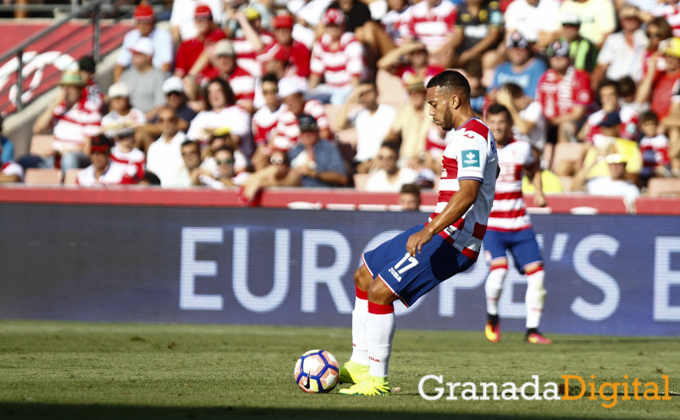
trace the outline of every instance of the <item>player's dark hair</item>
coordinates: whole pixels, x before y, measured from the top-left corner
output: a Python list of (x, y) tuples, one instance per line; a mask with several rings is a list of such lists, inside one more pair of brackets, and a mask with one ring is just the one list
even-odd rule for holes
[(502, 86), (507, 88), (512, 97), (516, 99), (521, 97), (524, 96), (524, 92), (522, 88), (518, 85), (514, 83), (507, 83)]
[(279, 81), (275, 73), (268, 73), (262, 77), (262, 83), (267, 82), (278, 84)]
[(417, 185), (412, 183), (410, 184), (406, 184), (402, 185), (400, 192), (402, 194), (412, 194), (417, 196), (420, 197), (420, 187)]
[(399, 153), (399, 146), (396, 142), (390, 141), (384, 141), (381, 145), (381, 147), (387, 148), (393, 151), (398, 155)]
[(209, 101), (208, 88), (211, 84), (215, 83), (219, 84), (225, 96), (226, 100), (226, 106), (233, 106), (236, 102), (234, 93), (228, 82), (220, 78), (211, 79), (204, 89), (203, 94), (205, 102), (205, 106), (208, 111), (213, 109)]
[(464, 72), (470, 77), (478, 78), (482, 78), (483, 74), (483, 69), (481, 60), (476, 59), (467, 62), (463, 67)]
[(658, 124), (659, 120), (657, 115), (655, 112), (651, 111), (647, 111), (640, 116), (640, 123), (643, 124), (651, 121), (657, 124)]
[(185, 140), (181, 145), (180, 149), (185, 147), (188, 146), (194, 146), (199, 154), (200, 156), (200, 146), (199, 142), (191, 140)]
[(460, 73), (454, 70), (445, 70), (432, 78), (427, 85), (427, 89), (437, 87), (457, 90), (463, 97), (469, 98), (471, 90), (468, 80)]
[(617, 95), (620, 94), (619, 86), (617, 82), (609, 79), (606, 79), (602, 81), (598, 87), (598, 94), (603, 88), (608, 87), (614, 87), (615, 91), (616, 91)]
[(508, 109), (504, 106), (499, 104), (494, 104), (490, 106), (489, 107), (487, 111), (487, 115), (497, 115), (503, 113), (505, 113), (508, 120), (508, 122), (512, 122), (512, 118), (510, 113)]
[(635, 94), (636, 90), (636, 85), (634, 81), (631, 77), (627, 76), (618, 81), (618, 92), (622, 97), (626, 97)]

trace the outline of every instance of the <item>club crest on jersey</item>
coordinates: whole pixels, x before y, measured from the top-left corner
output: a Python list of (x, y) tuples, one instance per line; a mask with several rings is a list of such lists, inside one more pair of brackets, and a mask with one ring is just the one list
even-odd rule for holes
[(479, 150), (463, 150), (462, 153), (463, 160), (462, 161), (462, 168), (471, 167), (480, 167)]

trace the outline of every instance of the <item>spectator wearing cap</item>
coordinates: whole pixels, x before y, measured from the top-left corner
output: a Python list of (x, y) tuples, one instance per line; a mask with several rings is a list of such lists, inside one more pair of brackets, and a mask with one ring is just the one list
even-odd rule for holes
[(540, 78), (537, 89), (536, 100), (542, 105), (543, 115), (548, 123), (548, 140), (550, 143), (576, 141), (576, 134), (585, 121), (586, 113), (593, 100), (589, 77), (585, 71), (577, 69), (572, 63), (570, 57), (570, 45), (566, 39), (561, 38), (551, 42), (548, 46), (546, 54), (549, 59), (550, 67)]
[(529, 42), (520, 32), (516, 31), (508, 34), (506, 41), (506, 45), (508, 61), (497, 66), (494, 70), (493, 79), (490, 89), (497, 89), (503, 85), (510, 83), (518, 84), (527, 96), (534, 98), (536, 93), (536, 88), (540, 77), (547, 69), (544, 61), (534, 56), (532, 49), (533, 43)]
[(267, 74), (262, 78), (261, 87), (262, 96), (264, 97), (265, 105), (260, 108), (253, 116), (252, 120), (254, 140), (257, 146), (263, 146), (269, 143), (270, 139), (270, 135), (277, 123), (280, 115), (283, 109), (283, 105), (279, 95), (278, 82), (276, 75), (272, 74)]
[(85, 107), (97, 111), (101, 111), (104, 104), (104, 99), (101, 88), (95, 81), (93, 77), (96, 69), (96, 63), (92, 57), (84, 57), (78, 61), (79, 72), (84, 84), (82, 97), (86, 99)]
[(453, 31), (457, 18), (457, 8), (452, 2), (439, 0), (424, 0), (415, 4), (410, 9), (407, 27), (406, 37), (413, 40), (417, 40), (427, 46), (429, 52), (436, 63), (442, 67), (446, 68), (450, 66), (454, 58), (454, 52), (452, 48), (453, 36)]
[(273, 73), (280, 79), (284, 77), (296, 77), (307, 79), (310, 73), (310, 68), (311, 52), (305, 45), (293, 39), (292, 35), (294, 22), (292, 16), (286, 13), (275, 16), (272, 21), (274, 33), (275, 41), (264, 49), (257, 57), (258, 62), (262, 65), (262, 74)]
[(187, 133), (188, 139), (200, 141), (203, 145), (208, 141), (214, 129), (225, 127), (229, 128), (233, 142), (234, 148), (238, 148), (248, 157), (252, 155), (254, 147), (252, 139), (252, 131), (250, 114), (235, 104), (235, 96), (229, 84), (224, 79), (216, 78), (208, 83), (204, 91), (205, 105), (206, 109), (198, 114), (192, 122)]
[(518, 84), (511, 83), (502, 86), (496, 95), (496, 102), (501, 105), (507, 108), (512, 118), (513, 125), (512, 130), (514, 138), (520, 140), (529, 142), (537, 151), (542, 152), (546, 143), (547, 126), (545, 117), (544, 117), (541, 103), (535, 100), (524, 92)]
[(132, 106), (139, 109), (145, 113), (153, 114), (154, 109), (161, 106), (165, 103), (165, 98), (163, 94), (162, 87), (165, 80), (165, 75), (163, 71), (153, 67), (152, 62), (152, 58), (154, 53), (152, 40), (148, 38), (139, 38), (135, 44), (131, 47), (132, 57), (132, 66), (126, 69), (122, 74), (119, 81), (125, 84), (129, 90), (129, 98)]
[(604, 77), (617, 81), (625, 76), (629, 76), (639, 83), (642, 77), (643, 58), (645, 54), (648, 41), (644, 31), (641, 27), (641, 20), (638, 8), (627, 4), (619, 12), (619, 20), (622, 30), (608, 36), (598, 55), (597, 64), (592, 75), (592, 86), (598, 86)]
[(613, 153), (604, 157), (600, 154), (597, 159), (590, 163), (591, 167), (605, 163), (609, 173), (607, 176), (601, 176), (590, 179), (583, 185), (583, 179), (575, 177), (573, 186), (577, 191), (585, 188), (588, 193), (593, 195), (612, 196), (622, 196), (631, 203), (635, 201), (640, 194), (639, 188), (627, 178), (627, 174), (626, 170), (627, 162), (624, 157), (617, 153)]
[(98, 135), (91, 139), (89, 147), (89, 158), (91, 162), (90, 166), (78, 172), (76, 179), (76, 184), (83, 187), (94, 187), (112, 185), (119, 185), (136, 184), (135, 180), (129, 175), (129, 168), (125, 165), (114, 162), (110, 160), (111, 142), (105, 135)]
[(105, 135), (115, 143), (111, 150), (110, 157), (111, 161), (127, 166), (128, 170), (128, 174), (136, 180), (141, 180), (144, 176), (144, 170), (146, 159), (145, 154), (139, 149), (135, 147), (135, 132), (133, 127), (122, 126), (105, 131)]
[(181, 155), (185, 166), (178, 172), (172, 180), (169, 185), (170, 188), (189, 188), (203, 185), (199, 178), (202, 175), (209, 175), (208, 171), (200, 167), (202, 162), (201, 153), (201, 147), (199, 143), (195, 141), (187, 140), (181, 144)]
[[(213, 15), (210, 8), (204, 4), (198, 4), (195, 9), (194, 22), (197, 31), (196, 36), (189, 39), (184, 38), (177, 51), (174, 74), (181, 78), (189, 77), (195, 78), (212, 70), (212, 66), (209, 61), (204, 59), (205, 63), (199, 63), (193, 74), (189, 75), (190, 71), (199, 59), (206, 48), (211, 49), (219, 40), (227, 38), (222, 30), (216, 26), (213, 20)], [(173, 9), (177, 6), (176, 2)]]
[(560, 10), (560, 14), (573, 13), (577, 15), (581, 23), (580, 28), (580, 35), (594, 43), (597, 48), (601, 49), (606, 39), (616, 28), (616, 16), (614, 6), (612, 0), (565, 0), (561, 3)]
[(619, 102), (620, 97), (618, 84), (610, 80), (605, 80), (600, 85), (598, 89), (599, 101), (601, 105), (601, 109), (589, 116), (579, 135), (580, 139), (587, 143), (592, 143), (597, 142), (597, 138), (600, 133), (599, 127), (601, 122), (607, 114), (615, 112), (619, 114), (619, 118), (621, 122), (620, 127), (619, 137), (629, 140), (637, 140), (639, 132), (638, 130), (639, 114), (634, 108), (625, 105), (621, 106)]
[(382, 57), (377, 64), (378, 68), (383, 69), (402, 78), (402, 82), (406, 84), (408, 79), (415, 75), (422, 78), (426, 86), (431, 78), (442, 72), (445, 69), (437, 64), (430, 64), (430, 56), (426, 46), (419, 42), (411, 41), (407, 41)]
[(137, 127), (146, 124), (146, 117), (143, 111), (137, 108), (132, 107), (130, 103), (128, 86), (121, 82), (117, 82), (110, 86), (108, 91), (109, 105), (110, 112), (103, 117), (101, 124), (105, 131), (110, 126), (115, 125), (131, 127)]
[(560, 25), (559, 16), (560, 2), (556, 0), (514, 0), (508, 6), (504, 14), (505, 22), (505, 30), (509, 33), (516, 31), (521, 32), (526, 39), (533, 41), (538, 49), (543, 49), (547, 47), (548, 43), (554, 39), (559, 35)]
[(399, 168), (398, 164), (399, 156), (399, 147), (397, 143), (391, 142), (383, 142), (375, 158), (377, 164), (376, 171), (371, 173), (368, 178), (366, 183), (365, 190), (369, 192), (399, 192), (403, 185), (414, 183), (418, 175), (416, 171), (407, 167)]
[(294, 146), (298, 143), (298, 139), (300, 132), (298, 122), (299, 116), (305, 114), (310, 115), (315, 119), (322, 138), (330, 138), (331, 134), (328, 120), (323, 105), (318, 101), (313, 99), (305, 100), (304, 91), (303, 87), (297, 78), (284, 78), (279, 81), (279, 93), (284, 105), (275, 127), (270, 136), (272, 146), (282, 150), (287, 150)]
[(335, 105), (341, 105), (354, 88), (360, 83), (361, 77), (367, 75), (367, 70), (363, 46), (352, 33), (345, 31), (346, 15), (339, 9), (327, 9), (322, 19), (325, 29), (323, 34), (312, 48), (311, 71), (309, 82), (310, 89), (309, 96), (324, 103), (331, 103)]
[[(170, 20), (172, 37), (175, 45), (180, 45), (181, 42), (199, 37), (199, 31), (195, 24), (195, 20), (205, 18), (209, 12), (210, 20), (214, 20), (215, 24), (220, 25), (222, 21), (223, 11), (223, 2), (220, 0), (173, 0), (172, 12)], [(203, 8), (196, 10), (200, 6), (204, 6), (208, 9)]]
[(124, 70), (132, 64), (132, 54), (131, 49), (137, 42), (141, 38), (148, 38), (152, 41), (153, 47), (153, 54), (152, 65), (164, 73), (170, 73), (173, 60), (173, 47), (172, 36), (167, 30), (156, 27), (156, 17), (152, 6), (143, 4), (136, 7), (133, 16), (136, 28), (126, 34), (114, 68), (114, 81), (118, 81)]
[[(0, 162), (0, 184), (11, 183), (16, 183), (23, 182), (24, 174), (24, 170), (22, 166), (17, 163), (13, 162), (13, 159), (7, 159), (9, 160)], [(4, 143), (0, 143), (0, 155), (4, 154), (5, 150), (3, 146), (7, 143), (2, 142)], [(0, 119), (0, 129), (2, 122)], [(13, 143), (8, 142), (9, 146)]]
[(14, 156), (15, 154), (14, 149), (14, 145), (10, 139), (3, 135), (3, 129), (4, 119), (0, 114), (0, 148), (2, 149), (2, 153), (0, 153), (0, 165), (14, 160)]
[(162, 187), (167, 188), (171, 185), (172, 181), (183, 167), (183, 162), (181, 152), (181, 146), (186, 140), (185, 133), (178, 128), (178, 117), (174, 109), (167, 107), (162, 107), (158, 112), (156, 124), (161, 132), (160, 137), (148, 146), (147, 154), (146, 169), (159, 177)]
[(586, 144), (584, 149), (585, 155), (583, 161), (572, 182), (572, 190), (581, 190), (585, 184), (598, 177), (609, 177), (611, 174), (605, 159), (609, 154), (619, 154), (626, 163), (626, 179), (637, 184), (642, 167), (642, 156), (636, 141), (627, 140), (619, 137), (622, 122), (618, 112), (614, 111), (606, 114), (599, 123), (599, 133), (592, 144)]
[(636, 102), (643, 103), (651, 101), (650, 108), (661, 120), (670, 114), (671, 104), (671, 98), (674, 94), (674, 88), (680, 78), (680, 38), (672, 37), (668, 46), (663, 52), (665, 67), (665, 71), (657, 71), (657, 64), (661, 55), (660, 53), (656, 53), (651, 56), (648, 62), (648, 69), (646, 74), (638, 88), (636, 96)]
[[(377, 100), (378, 96), (377, 86), (373, 83), (365, 83), (356, 88), (341, 107), (336, 118), (336, 124), (339, 129), (344, 129), (355, 126), (357, 137), (357, 141), (355, 145), (356, 151), (354, 158), (357, 172), (362, 173), (368, 173), (371, 168), (375, 169), (379, 163), (375, 159), (379, 152), (382, 144), (389, 132), (397, 113), (392, 106), (384, 104), (378, 104)], [(349, 107), (360, 105), (351, 111)]]
[(54, 138), (52, 149), (43, 156), (30, 155), (21, 159), (19, 163), (24, 167), (53, 167), (57, 161), (56, 157), (60, 157), (60, 164), (63, 171), (71, 169), (84, 167), (89, 164), (89, 159), (83, 150), (88, 138), (96, 135), (100, 132), (101, 113), (86, 107), (82, 97), (84, 84), (78, 72), (67, 71), (62, 74), (60, 82), (61, 89), (49, 107), (36, 119), (33, 129), (34, 134), (46, 133), (51, 127)]
[(594, 44), (589, 40), (582, 37), (579, 33), (581, 23), (578, 15), (574, 13), (562, 13), (560, 20), (562, 27), (561, 35), (569, 42), (570, 50), (570, 57), (575, 67), (580, 70), (590, 73), (594, 70), (596, 63), (598, 51)]
[(395, 142), (401, 141), (399, 166), (402, 167), (406, 166), (414, 169), (420, 167), (425, 157), (426, 138), (429, 130), (433, 124), (432, 120), (428, 114), (427, 89), (421, 76), (412, 75), (405, 83), (409, 98), (408, 102), (403, 105), (399, 111), (395, 119), (385, 140)]
[(457, 67), (462, 67), (472, 60), (481, 60), (485, 69), (493, 69), (499, 60), (496, 48), (502, 38), (503, 15), (500, 10), (498, 1), (474, 0), (464, 0), (458, 7), (458, 12), (451, 45), (455, 49), (456, 53), (452, 64)]
[(325, 139), (320, 139), (318, 126), (316, 120), (311, 115), (303, 114), (298, 117), (300, 136), (299, 144), (290, 150), (288, 154), (293, 172), (297, 175), (303, 187), (340, 187), (347, 186), (348, 179), (340, 151), (334, 143)]
[(257, 56), (267, 48), (274, 44), (275, 40), (275, 35), (263, 28), (261, 24), (261, 17), (258, 11), (251, 7), (247, 7), (243, 12), (237, 12), (235, 16), (241, 30), (240, 37), (232, 33), (227, 35), (231, 39), (236, 55), (238, 65), (243, 68), (249, 73), (256, 77), (261, 77), (263, 73), (261, 63), (257, 61)]

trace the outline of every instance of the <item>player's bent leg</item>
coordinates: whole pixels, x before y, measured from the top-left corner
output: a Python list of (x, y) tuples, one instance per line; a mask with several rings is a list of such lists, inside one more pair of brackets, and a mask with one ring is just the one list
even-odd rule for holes
[(366, 266), (362, 264), (356, 271), (354, 277), (356, 294), (355, 303), (355, 307), (352, 313), (352, 344), (353, 350), (349, 361), (340, 367), (339, 376), (339, 383), (357, 383), (363, 381), (368, 373), (369, 362), (366, 338), (367, 332), (366, 332), (368, 316), (368, 296), (367, 292), (373, 281), (373, 280)]
[(525, 301), (527, 313), (527, 321), (526, 325), (527, 329), (526, 337), (526, 341), (533, 344), (551, 344), (552, 341), (544, 337), (538, 330), (543, 309), (546, 293), (544, 286), (544, 272), (542, 262), (527, 264), (524, 268), (527, 278), (527, 289), (525, 297)]
[(507, 272), (508, 266), (508, 262), (506, 257), (500, 257), (491, 261), (490, 266), (490, 272), (485, 283), (485, 288), (487, 307), (487, 323), (485, 329), (485, 335), (488, 340), (495, 343), (500, 341), (500, 332), (498, 312), (498, 301), (502, 292), (503, 282)]

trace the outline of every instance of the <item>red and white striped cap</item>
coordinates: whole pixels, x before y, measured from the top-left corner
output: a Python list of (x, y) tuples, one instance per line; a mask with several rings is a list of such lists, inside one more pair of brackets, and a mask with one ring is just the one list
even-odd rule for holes
[(322, 18), (322, 21), (325, 26), (340, 26), (346, 22), (346, 16), (342, 10), (335, 8), (328, 8), (325, 12)]

